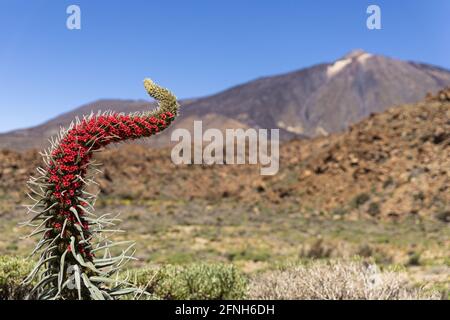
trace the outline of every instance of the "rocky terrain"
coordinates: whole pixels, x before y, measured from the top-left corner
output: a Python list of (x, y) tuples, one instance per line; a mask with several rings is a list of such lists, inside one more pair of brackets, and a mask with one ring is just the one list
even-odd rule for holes
[[(297, 208), (313, 215), (331, 215), (337, 218), (371, 217), (386, 219), (394, 219), (411, 216), (436, 218), (445, 221), (450, 219), (449, 207), (450, 165), (450, 103), (447, 97), (448, 91), (443, 91), (436, 97), (429, 97), (418, 104), (398, 106), (378, 114), (373, 114), (344, 133), (307, 140), (295, 140), (282, 144), (280, 152), (280, 172), (274, 176), (260, 176), (258, 168), (250, 165), (200, 166), (175, 166), (170, 162), (170, 149), (152, 149), (142, 145), (125, 145), (113, 148), (100, 154), (96, 160), (104, 165), (98, 178), (101, 194), (100, 199), (128, 199), (133, 201), (158, 199), (219, 201), (226, 200), (252, 204), (263, 203), (277, 211), (286, 208)], [(0, 152), (0, 195), (3, 205), (22, 202), (26, 178), (41, 161), (37, 151), (19, 152), (4, 150)]]

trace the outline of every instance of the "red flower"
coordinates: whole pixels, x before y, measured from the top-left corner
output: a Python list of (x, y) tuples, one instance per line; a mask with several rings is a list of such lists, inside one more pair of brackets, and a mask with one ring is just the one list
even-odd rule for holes
[[(48, 183), (54, 185), (53, 196), (58, 199), (60, 203), (64, 205), (61, 209), (57, 211), (57, 215), (65, 218), (69, 221), (76, 224), (80, 224), (73, 213), (63, 208), (79, 203), (80, 205), (85, 207), (89, 205), (87, 202), (78, 200), (77, 196), (84, 185), (79, 177), (84, 178), (87, 172), (87, 168), (94, 151), (106, 146), (114, 141), (133, 139), (154, 134), (166, 128), (173, 119), (175, 114), (169, 112), (165, 112), (156, 117), (144, 117), (113, 114), (106, 116), (102, 116), (94, 117), (89, 120), (84, 120), (79, 124), (70, 129), (60, 142), (59, 146), (51, 153), (53, 161), (47, 168), (49, 174)], [(95, 255), (81, 246), (79, 246), (79, 251), (86, 254), (87, 257), (94, 257)], [(89, 230), (89, 223), (82, 220), (81, 227), (85, 230)], [(53, 227), (58, 230), (62, 229), (62, 224), (58, 222), (54, 222)], [(54, 235), (51, 231), (47, 231), (44, 236), (49, 238)], [(72, 251), (70, 244), (67, 248), (68, 252)], [(79, 214), (82, 218), (85, 214), (80, 211)]]

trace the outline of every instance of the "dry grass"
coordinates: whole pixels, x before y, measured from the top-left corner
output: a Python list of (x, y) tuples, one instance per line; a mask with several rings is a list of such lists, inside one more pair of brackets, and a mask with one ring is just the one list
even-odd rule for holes
[(249, 286), (249, 299), (265, 299), (286, 300), (291, 299), (322, 300), (417, 300), (440, 299), (439, 292), (411, 287), (403, 274), (395, 272), (379, 272), (377, 265), (354, 261), (347, 262), (341, 261), (331, 261), (327, 262), (317, 261), (307, 265), (298, 265), (264, 273), (254, 277)]

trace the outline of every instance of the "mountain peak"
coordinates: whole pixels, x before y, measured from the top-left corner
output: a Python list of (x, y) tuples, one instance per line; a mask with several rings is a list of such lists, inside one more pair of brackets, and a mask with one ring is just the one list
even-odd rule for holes
[(347, 54), (330, 65), (327, 70), (327, 75), (329, 79), (343, 70), (349, 65), (353, 63), (359, 63), (364, 64), (368, 58), (372, 57), (372, 54), (370, 54), (361, 49), (355, 49), (357, 50), (353, 50)]
[(364, 55), (371, 55), (365, 51), (361, 49), (354, 49), (345, 55), (342, 59), (350, 59), (357, 58)]

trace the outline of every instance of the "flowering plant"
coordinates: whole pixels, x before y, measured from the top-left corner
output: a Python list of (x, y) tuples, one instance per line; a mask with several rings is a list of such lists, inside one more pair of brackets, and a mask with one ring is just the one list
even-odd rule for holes
[(30, 294), (42, 299), (114, 299), (120, 295), (133, 293), (137, 290), (125, 280), (121, 281), (112, 278), (126, 262), (133, 258), (134, 243), (129, 243), (119, 256), (113, 256), (110, 250), (112, 247), (126, 244), (113, 242), (105, 235), (115, 231), (114, 226), (117, 219), (108, 214), (97, 216), (94, 212), (95, 194), (87, 192), (87, 186), (94, 183), (93, 177), (96, 173), (90, 170), (93, 154), (111, 143), (150, 136), (162, 131), (169, 126), (178, 113), (179, 106), (174, 95), (169, 91), (146, 79), (144, 85), (149, 95), (158, 101), (159, 108), (150, 112), (127, 114), (109, 112), (94, 114), (72, 123), (67, 130), (62, 129), (56, 140), (51, 140), (51, 148), (42, 154), (45, 163), (44, 167), (37, 168), (38, 175), (29, 179), (28, 186), (30, 190), (29, 196), (35, 203), (28, 207), (28, 212), (35, 215), (24, 224), (34, 227), (34, 231), (28, 236), (41, 236), (32, 254), (40, 253), (40, 257), (35, 267), (24, 281), (26, 283), (37, 282)]

